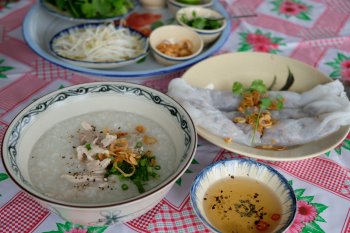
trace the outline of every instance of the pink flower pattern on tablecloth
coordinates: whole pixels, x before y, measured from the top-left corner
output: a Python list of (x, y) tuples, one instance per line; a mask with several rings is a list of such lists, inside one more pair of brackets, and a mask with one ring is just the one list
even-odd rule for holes
[(350, 81), (350, 56), (347, 56), (343, 53), (339, 52), (334, 59), (330, 61), (325, 63), (326, 65), (331, 67), (333, 69), (331, 73), (328, 75), (332, 78), (336, 79), (341, 78), (345, 80)]
[(0, 59), (0, 79), (9, 77), (6, 74), (6, 72), (13, 69), (15, 67), (9, 66), (4, 66), (3, 64), (5, 61), (5, 59)]
[[(286, 233), (312, 232), (324, 232), (324, 231), (317, 222), (325, 222), (327, 221), (320, 216), (321, 213), (329, 207), (325, 205), (320, 203), (313, 202), (315, 196), (304, 196), (305, 189), (296, 189), (294, 190), (297, 200), (297, 212), (294, 220), (291, 226), (287, 229)], [(293, 181), (290, 181), (291, 186)]]
[(287, 233), (297, 233), (301, 232), (304, 226), (305, 226), (299, 219), (295, 219), (291, 226), (290, 226), (286, 232)]
[(68, 231), (63, 232), (65, 233), (86, 233), (89, 231), (86, 229), (78, 228), (74, 228)]
[(108, 226), (83, 226), (78, 224), (74, 224), (70, 222), (65, 222), (64, 224), (60, 223), (56, 223), (58, 230), (56, 231), (52, 231), (42, 232), (45, 233), (102, 233), (106, 230)]
[(279, 47), (283, 45), (285, 45), (286, 44), (282, 42), (284, 39), (280, 37), (273, 37), (271, 32), (264, 33), (259, 29), (258, 29), (254, 32), (246, 32), (240, 33), (240, 38), (241, 40), (239, 45), (240, 45), (238, 51), (246, 51), (250, 50), (258, 52), (276, 53), (280, 52)]
[(297, 204), (298, 212), (296, 218), (298, 220), (300, 220), (300, 222), (310, 222), (314, 220), (317, 214), (315, 207), (314, 207), (307, 202), (303, 201), (298, 201)]
[(295, 17), (302, 20), (311, 20), (310, 13), (312, 6), (306, 4), (301, 1), (297, 0), (275, 0), (270, 2), (273, 6), (273, 7), (272, 11), (276, 12), (280, 15), (282, 15), (286, 17), (286, 18)]
[[(350, 133), (345, 140), (341, 142), (338, 146), (335, 147), (334, 150), (338, 155), (342, 155), (343, 151), (343, 150), (347, 150), (350, 151)], [(326, 156), (330, 156), (330, 153), (331, 151), (325, 153)]]

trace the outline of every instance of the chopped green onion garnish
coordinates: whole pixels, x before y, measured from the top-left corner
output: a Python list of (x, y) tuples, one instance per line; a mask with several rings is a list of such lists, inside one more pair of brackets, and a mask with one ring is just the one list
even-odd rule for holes
[(87, 150), (91, 150), (91, 145), (90, 144), (86, 144), (85, 147)]
[(160, 165), (156, 165), (154, 168), (154, 169), (159, 170), (161, 169), (161, 166)]
[(128, 185), (126, 184), (122, 184), (121, 186), (122, 190), (127, 190), (128, 189)]
[(135, 146), (135, 148), (141, 148), (143, 145), (144, 144), (140, 141), (138, 141)]

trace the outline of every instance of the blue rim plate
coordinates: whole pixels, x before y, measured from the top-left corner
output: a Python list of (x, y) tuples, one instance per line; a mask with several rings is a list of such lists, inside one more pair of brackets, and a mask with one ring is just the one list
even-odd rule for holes
[(132, 12), (135, 8), (137, 3), (134, 1), (132, 1), (134, 5), (135, 6), (131, 9), (129, 9), (127, 13), (120, 15), (112, 17), (102, 18), (91, 19), (83, 18), (77, 18), (72, 16), (69, 12), (65, 12), (60, 10), (56, 7), (55, 6), (48, 3), (44, 0), (40, 0), (39, 3), (45, 10), (54, 16), (62, 19), (65, 20), (73, 21), (83, 23), (95, 23), (99, 22), (112, 21), (120, 19), (126, 16)]
[(209, 186), (218, 180), (222, 179), (224, 177), (228, 177), (232, 175), (236, 177), (240, 176), (249, 177), (267, 185), (275, 192), (280, 199), (282, 206), (282, 213), (280, 222), (274, 233), (284, 232), (292, 223), (295, 217), (297, 209), (297, 202), (295, 194), (291, 186), (285, 177), (276, 170), (270, 166), (250, 159), (242, 158), (232, 158), (234, 159), (221, 160), (207, 166), (196, 176), (190, 190), (190, 194), (191, 204), (198, 218), (213, 232), (221, 232), (209, 222), (205, 216), (201, 201), (204, 197), (204, 194)]
[(127, 60), (111, 62), (97, 62), (87, 61), (72, 59), (62, 56), (56, 52), (53, 44), (55, 40), (62, 36), (69, 34), (71, 30), (97, 27), (105, 24), (101, 23), (88, 23), (84, 24), (81, 24), (71, 27), (65, 29), (59, 32), (53, 36), (49, 43), (50, 50), (53, 54), (61, 59), (70, 63), (74, 65), (90, 68), (102, 69), (107, 68), (105, 69), (120, 67), (128, 65), (135, 63), (143, 58), (147, 55), (149, 51), (149, 47), (148, 38), (139, 32), (128, 27), (124, 27), (114, 26), (118, 29), (119, 28), (127, 29), (129, 31), (130, 35), (134, 35), (139, 37), (144, 44), (142, 53), (135, 57), (131, 58)]
[[(212, 55), (216, 52), (223, 46), (230, 34), (231, 22), (228, 22), (226, 27), (221, 35), (214, 44), (207, 48), (199, 55), (188, 61), (167, 67), (159, 65), (151, 56), (147, 56), (146, 61), (141, 64), (137, 64), (115, 69), (109, 70), (94, 69), (90, 68), (76, 66), (66, 62), (53, 55), (49, 50), (49, 41), (54, 34), (67, 27), (79, 24), (55, 17), (50, 14), (38, 4), (35, 4), (25, 17), (23, 25), (23, 31), (24, 39), (33, 51), (46, 60), (61, 67), (74, 71), (90, 75), (119, 78), (144, 78), (167, 74), (172, 72), (181, 71)], [(217, 1), (215, 1), (213, 8), (220, 12), (227, 18), (228, 14), (222, 5)], [(170, 14), (168, 10), (162, 14), (169, 16)], [(140, 8), (135, 10), (135, 12), (145, 10)]]

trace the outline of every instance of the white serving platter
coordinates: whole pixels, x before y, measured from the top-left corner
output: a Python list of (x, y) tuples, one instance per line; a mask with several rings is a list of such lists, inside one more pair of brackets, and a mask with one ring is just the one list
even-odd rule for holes
[[(210, 56), (219, 50), (226, 41), (230, 33), (231, 24), (229, 20), (225, 29), (219, 38), (214, 43), (210, 45), (198, 56), (188, 61), (178, 64), (170, 66), (163, 66), (157, 63), (151, 55), (148, 55), (144, 61), (139, 63), (113, 69), (98, 69), (82, 67), (67, 63), (52, 54), (49, 47), (49, 42), (56, 33), (66, 28), (80, 24), (79, 22), (62, 19), (51, 14), (41, 6), (39, 4), (35, 4), (25, 17), (23, 24), (23, 31), (24, 39), (31, 48), (34, 51), (40, 56), (52, 63), (67, 69), (85, 74), (98, 76), (118, 78), (144, 78), (153, 77), (183, 70), (204, 59)], [(147, 12), (162, 15), (162, 22), (174, 22), (174, 16), (165, 8), (161, 10), (153, 11), (146, 10), (140, 6), (137, 6), (134, 12), (142, 13)], [(222, 13), (225, 17), (229, 17), (226, 11), (219, 1), (216, 0), (212, 8)]]

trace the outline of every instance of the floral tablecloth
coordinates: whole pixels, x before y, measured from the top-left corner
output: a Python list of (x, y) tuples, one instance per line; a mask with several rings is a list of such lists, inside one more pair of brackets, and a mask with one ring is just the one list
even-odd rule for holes
[[(278, 54), (300, 60), (313, 66), (334, 79), (350, 80), (350, 0), (220, 0), (231, 15), (257, 13), (258, 17), (232, 21), (229, 38), (218, 53), (257, 51)], [(204, 167), (216, 160), (240, 156), (217, 147), (200, 138), (198, 144), (198, 150), (191, 165), (184, 175), (179, 179), (166, 197), (152, 210), (140, 217), (125, 224), (109, 226), (81, 226), (66, 221), (51, 213), (22, 191), (11, 181), (0, 162), (0, 233), (19, 232), (83, 233), (90, 232), (98, 233), (119, 232), (209, 232), (194, 214), (189, 201), (189, 188), (196, 174)], [(45, 94), (66, 86), (104, 79), (72, 72), (49, 63), (34, 53), (23, 40), (22, 31), (22, 24), (25, 15), (36, 1), (30, 0), (14, 1), (0, 0), (0, 139), (1, 141), (10, 122), (19, 111), (36, 99)], [(312, 159), (293, 162), (266, 162), (282, 173), (291, 183), (298, 200), (298, 211), (295, 221), (288, 231), (292, 233), (303, 232), (350, 232), (350, 136), (333, 150)], [(161, 78), (150, 78), (139, 81), (145, 85), (166, 92), (168, 83), (175, 74), (168, 74)], [(105, 218), (111, 224), (119, 219), (112, 213), (106, 213)]]

